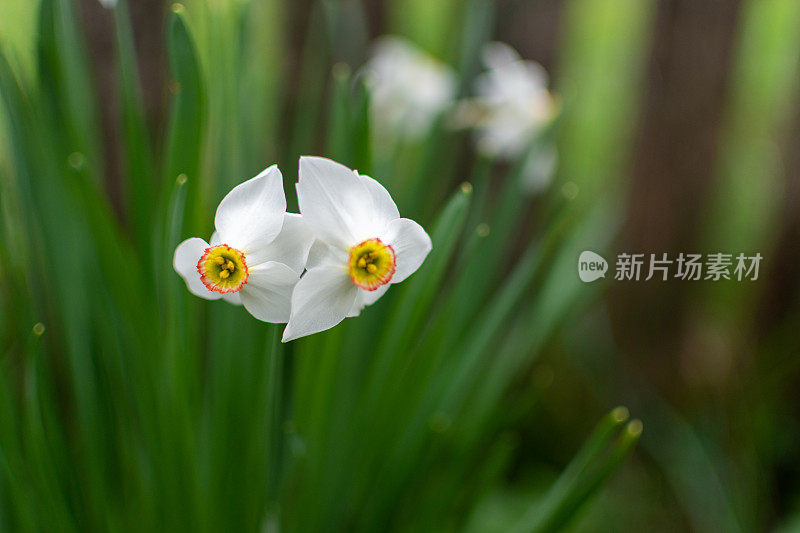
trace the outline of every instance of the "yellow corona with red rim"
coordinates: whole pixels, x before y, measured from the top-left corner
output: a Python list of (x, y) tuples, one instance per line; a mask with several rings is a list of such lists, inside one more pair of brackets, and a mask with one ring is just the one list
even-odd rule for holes
[(366, 240), (356, 245), (351, 247), (348, 265), (351, 279), (354, 284), (366, 290), (373, 291), (390, 281), (396, 270), (396, 261), (394, 249), (377, 238)]
[(197, 270), (201, 277), (201, 281), (207, 289), (224, 294), (238, 292), (247, 282), (249, 272), (244, 254), (240, 251), (225, 244), (207, 248), (197, 264)]

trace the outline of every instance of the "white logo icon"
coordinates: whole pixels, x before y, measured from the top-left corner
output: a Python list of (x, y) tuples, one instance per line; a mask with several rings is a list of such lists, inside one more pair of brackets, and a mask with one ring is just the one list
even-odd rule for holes
[(608, 263), (603, 257), (591, 251), (583, 251), (580, 255), (578, 261), (578, 273), (582, 282), (591, 282), (604, 277), (608, 269)]

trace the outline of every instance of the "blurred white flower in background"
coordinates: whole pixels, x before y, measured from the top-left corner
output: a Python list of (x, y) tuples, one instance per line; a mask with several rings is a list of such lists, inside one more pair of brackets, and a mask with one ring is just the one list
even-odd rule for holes
[(558, 163), (558, 153), (554, 143), (546, 143), (534, 147), (527, 155), (521, 173), (522, 181), (522, 185), (526, 192), (533, 194), (545, 190), (551, 182), (554, 176)]
[(104, 7), (108, 9), (113, 9), (115, 8), (117, 4), (117, 0), (99, 0), (99, 1), (102, 5)]
[(547, 88), (547, 73), (541, 65), (535, 62), (521, 59), (515, 50), (503, 43), (494, 42), (486, 44), (482, 52), (482, 59), (488, 70), (475, 79), (476, 103), (483, 108), (476, 126), (478, 133), (478, 147), (482, 152), (496, 157), (512, 159), (517, 157), (526, 149), (534, 135), (547, 125), (554, 115), (555, 107), (553, 98)]
[(524, 185), (531, 191), (541, 190), (549, 184), (557, 164), (557, 152), (553, 145), (541, 145), (529, 150), (533, 141), (554, 118), (559, 108), (547, 87), (548, 81), (547, 71), (535, 61), (523, 60), (515, 50), (506, 44), (498, 42), (489, 42), (482, 48), (482, 60), (487, 69), (474, 80), (475, 96), (460, 103), (453, 117), (453, 124), (457, 127), (473, 127), (476, 132), (477, 149), (484, 155), (506, 161), (514, 161), (521, 157), (526, 157), (523, 170)]
[(380, 135), (394, 135), (411, 139), (418, 139), (426, 133), (436, 117), (452, 104), (457, 89), (456, 76), (450, 67), (422, 50), (408, 40), (393, 36), (386, 36), (375, 42), (370, 60), (365, 65), (367, 79), (371, 92), (371, 120)]

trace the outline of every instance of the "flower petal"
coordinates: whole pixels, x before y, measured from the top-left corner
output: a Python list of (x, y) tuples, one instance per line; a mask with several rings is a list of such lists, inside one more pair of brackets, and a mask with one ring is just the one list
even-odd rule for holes
[(333, 249), (322, 241), (315, 239), (309, 251), (309, 254), (307, 260), (306, 269), (310, 270), (313, 268), (326, 264), (336, 264), (333, 260)]
[(295, 287), (292, 297), (292, 305), (291, 316), (283, 335), (283, 343), (294, 339), (329, 329), (343, 320), (352, 308), (359, 290), (351, 281), (342, 266), (336, 265), (324, 265), (307, 271)]
[(227, 293), (222, 295), (223, 300), (233, 305), (241, 306), (242, 304), (241, 296), (239, 291), (232, 293)]
[(363, 294), (361, 295), (365, 306), (369, 306), (372, 305), (386, 293), (390, 286), (390, 284), (386, 284), (373, 291), (366, 291), (362, 290)]
[(358, 316), (365, 307), (374, 304), (380, 297), (384, 295), (390, 286), (388, 282), (387, 284), (383, 285), (372, 291), (361, 289), (358, 290), (358, 295), (347, 317), (353, 317)]
[(247, 283), (240, 291), (242, 303), (249, 313), (259, 320), (274, 323), (281, 323), (289, 320), (292, 291), (300, 276), (286, 264), (270, 261), (251, 269), (249, 275)]
[(496, 41), (485, 43), (481, 50), (481, 59), (485, 66), (490, 69), (497, 69), (521, 59), (517, 51), (507, 44)]
[(286, 213), (284, 217), (281, 232), (271, 241), (249, 252), (246, 257), (249, 267), (254, 267), (271, 260), (285, 264), (295, 271), (298, 277), (304, 270), (310, 249), (314, 240), (314, 236), (303, 220), (302, 216), (294, 213)]
[(396, 258), (396, 271), (392, 278), (391, 283), (401, 282), (418, 269), (432, 248), (432, 244), (429, 236), (419, 224), (412, 220), (404, 218), (400, 218), (389, 223), (382, 239), (393, 248)]
[(304, 156), (300, 158), (297, 191), (300, 210), (306, 223), (319, 240), (346, 249), (376, 233), (373, 223), (375, 208), (372, 194), (365, 182), (351, 170), (343, 165), (326, 158)]
[(182, 242), (175, 250), (173, 261), (173, 266), (175, 270), (184, 280), (190, 292), (196, 295), (209, 300), (215, 300), (220, 298), (221, 294), (207, 289), (200, 279), (200, 275), (197, 269), (197, 265), (205, 250), (209, 246), (204, 239), (196, 238), (191, 238)]
[(347, 263), (349, 255), (347, 251), (329, 246), (325, 243), (319, 240), (315, 240), (312, 245), (308, 255), (306, 266), (307, 271), (322, 265), (334, 265), (341, 266)]
[(380, 183), (369, 176), (357, 174), (369, 191), (373, 199), (375, 210), (373, 216), (376, 222), (385, 224), (400, 217), (399, 211), (388, 190)]
[(283, 189), (282, 176), (277, 166), (273, 165), (262, 172), (257, 176), (237, 186), (226, 195), (216, 211), (215, 226), (222, 242), (247, 253), (247, 252), (273, 240), (280, 232), (286, 207), (286, 201)]

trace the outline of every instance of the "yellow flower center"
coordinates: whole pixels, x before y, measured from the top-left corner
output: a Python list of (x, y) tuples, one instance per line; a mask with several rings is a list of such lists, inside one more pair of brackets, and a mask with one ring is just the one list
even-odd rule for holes
[(395, 272), (395, 253), (392, 247), (383, 243), (380, 239), (375, 238), (364, 241), (350, 248), (349, 265), (349, 274), (354, 284), (364, 289), (372, 291), (389, 282)]
[(224, 293), (238, 292), (247, 282), (249, 273), (244, 254), (240, 251), (227, 245), (223, 244), (207, 248), (197, 264), (197, 269), (203, 283), (209, 290)]

